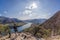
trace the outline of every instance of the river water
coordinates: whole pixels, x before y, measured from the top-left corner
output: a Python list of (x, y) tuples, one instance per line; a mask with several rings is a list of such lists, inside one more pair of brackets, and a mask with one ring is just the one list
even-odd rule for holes
[[(31, 24), (33, 23), (28, 23), (22, 26), (18, 27), (17, 28), (18, 32), (20, 32), (25, 29), (31, 27)], [(11, 29), (12, 34), (14, 31), (14, 29)]]

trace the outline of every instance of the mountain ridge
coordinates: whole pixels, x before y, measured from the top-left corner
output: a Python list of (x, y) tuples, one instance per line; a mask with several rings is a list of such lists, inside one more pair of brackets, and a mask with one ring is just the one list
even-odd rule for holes
[(31, 19), (29, 20), (23, 20), (24, 22), (36, 24), (41, 24), (47, 20), (48, 19)]
[(0, 23), (6, 23), (17, 22), (23, 22), (23, 21), (16, 18), (10, 18), (2, 16), (0, 16)]

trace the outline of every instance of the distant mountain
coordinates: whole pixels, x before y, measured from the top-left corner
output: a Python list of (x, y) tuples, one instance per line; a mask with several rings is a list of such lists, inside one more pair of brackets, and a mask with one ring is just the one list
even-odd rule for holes
[(14, 23), (25, 24), (23, 21), (15, 18), (11, 18), (0, 16), (0, 24), (9, 24)]
[(32, 19), (30, 20), (23, 20), (24, 22), (36, 24), (40, 24), (46, 21), (48, 19)]

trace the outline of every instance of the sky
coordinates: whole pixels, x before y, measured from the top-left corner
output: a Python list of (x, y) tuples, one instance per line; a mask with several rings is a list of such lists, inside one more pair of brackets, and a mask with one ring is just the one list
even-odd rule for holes
[(58, 11), (60, 11), (60, 0), (0, 0), (0, 16), (3, 16), (12, 18), (16, 18), (22, 20), (35, 19), (41, 19), (39, 18), (44, 19), (48, 19), (52, 16)]

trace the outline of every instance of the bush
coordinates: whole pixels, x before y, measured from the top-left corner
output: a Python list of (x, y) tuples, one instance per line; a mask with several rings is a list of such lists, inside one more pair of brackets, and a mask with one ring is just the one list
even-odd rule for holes
[(5, 33), (3, 34), (8, 34), (10, 31), (10, 29), (8, 25), (1, 25), (0, 23), (0, 30), (1, 34)]

